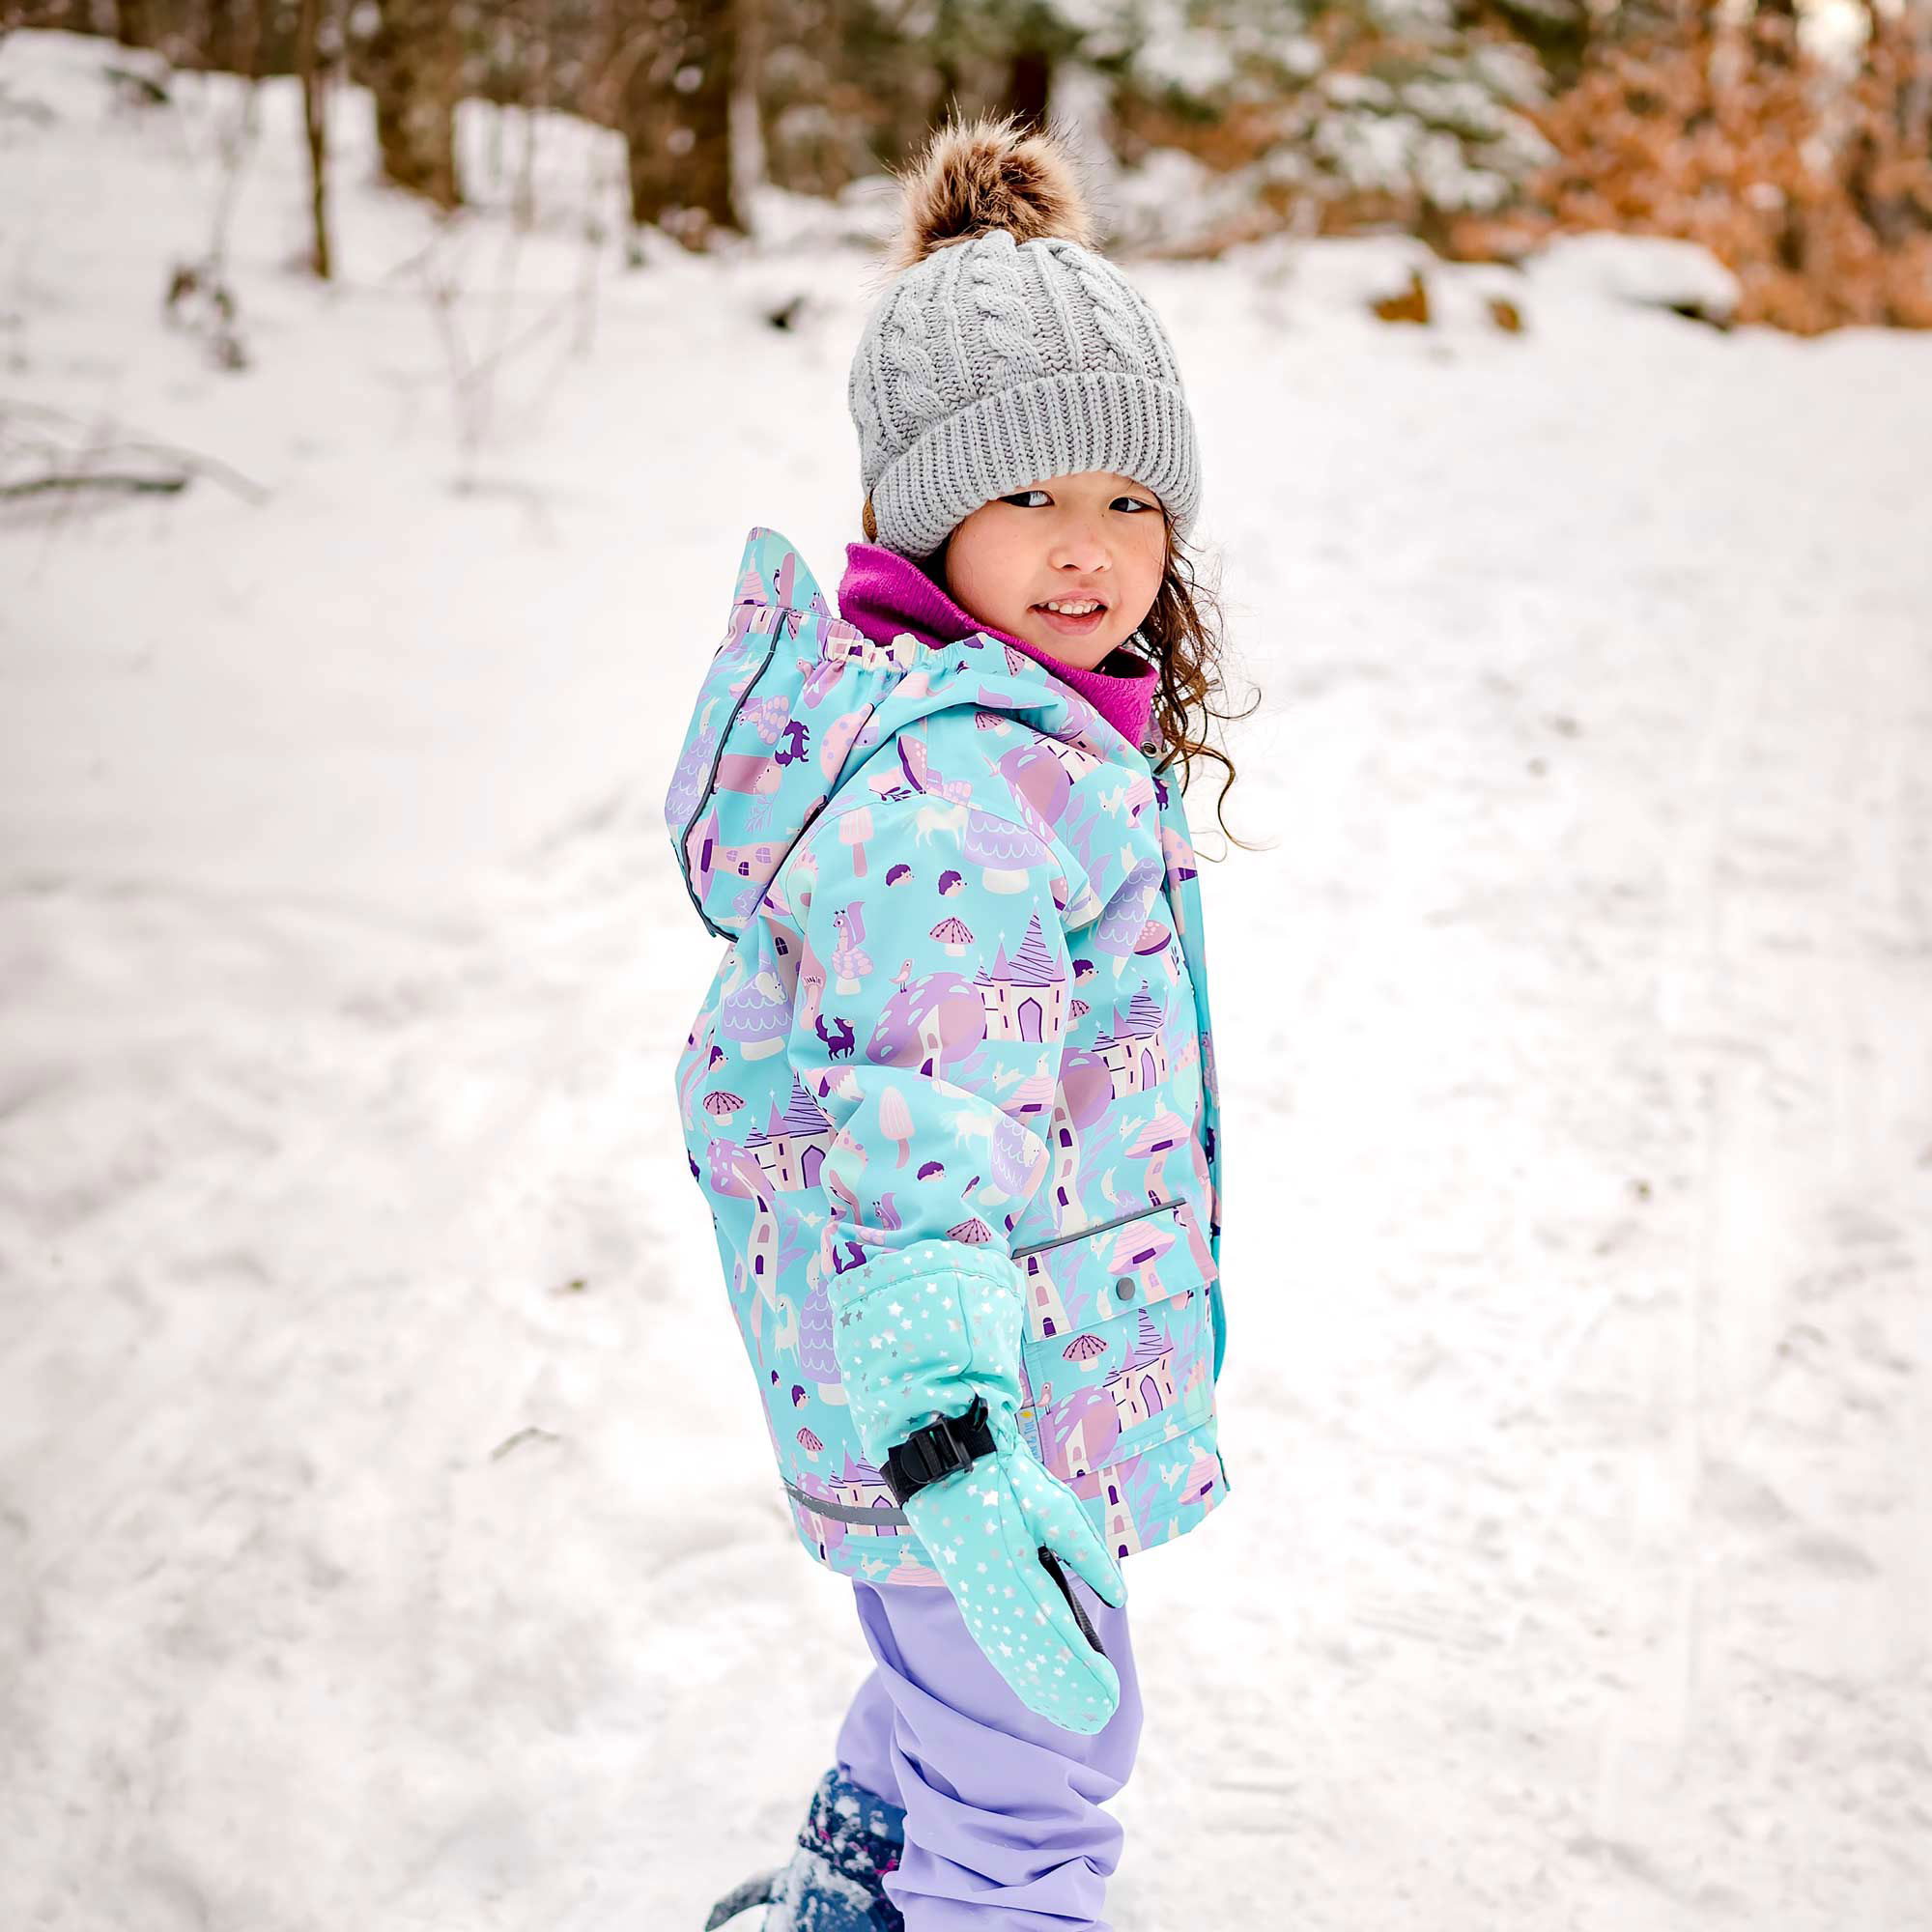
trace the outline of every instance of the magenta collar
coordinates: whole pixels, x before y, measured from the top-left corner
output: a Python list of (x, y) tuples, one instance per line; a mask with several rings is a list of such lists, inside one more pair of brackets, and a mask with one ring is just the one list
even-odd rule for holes
[(981, 632), (1016, 648), (1082, 696), (1131, 744), (1142, 748), (1151, 741), (1150, 723), (1159, 674), (1153, 666), (1126, 675), (1086, 669), (1061, 662), (1028, 640), (978, 622), (917, 562), (879, 545), (858, 542), (846, 545), (848, 562), (838, 595), (840, 616), (875, 641), (886, 643), (902, 632), (910, 632), (928, 645), (941, 645)]

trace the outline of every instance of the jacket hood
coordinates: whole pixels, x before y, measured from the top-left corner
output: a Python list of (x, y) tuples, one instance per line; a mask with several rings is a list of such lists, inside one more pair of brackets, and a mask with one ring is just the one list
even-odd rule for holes
[[(850, 782), (868, 782), (879, 799), (928, 790), (922, 734), (902, 735), (909, 724), (954, 708), (1012, 714), (1043, 732), (1111, 760), (1125, 749), (1120, 733), (1082, 696), (1010, 641), (984, 631), (945, 639), (920, 627), (909, 604), (907, 627), (880, 637), (836, 614), (795, 547), (776, 530), (754, 526), (748, 533), (724, 637), (700, 688), (665, 803), (665, 822), (695, 909), (709, 931), (729, 938), (744, 930), (773, 876), (826, 803)], [(923, 580), (934, 595), (958, 611), (929, 579)], [(859, 775), (877, 754), (882, 769)]]

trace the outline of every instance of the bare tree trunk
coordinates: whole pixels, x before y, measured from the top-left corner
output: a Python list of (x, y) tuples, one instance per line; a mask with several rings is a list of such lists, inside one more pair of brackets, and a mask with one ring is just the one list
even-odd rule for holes
[(1019, 115), (1023, 125), (1030, 129), (1045, 128), (1050, 94), (1051, 69), (1048, 57), (1038, 48), (1021, 46), (1014, 50), (1009, 59), (1006, 107)]
[(768, 182), (769, 170), (762, 117), (762, 69), (767, 39), (766, 16), (768, 0), (737, 0), (737, 48), (730, 101), (730, 190), (738, 227), (749, 234), (753, 231), (752, 192)]
[(302, 91), (305, 132), (311, 176), (311, 205), (313, 228), (312, 269), (318, 279), (330, 280), (332, 273), (327, 213), (327, 143), (324, 89), (326, 77), (320, 65), (319, 44), (323, 0), (300, 0), (297, 30), (297, 64)]
[(147, 0), (114, 0), (115, 36), (120, 44), (131, 47), (147, 47), (153, 45), (153, 26)]
[(237, 17), (242, 0), (207, 0), (203, 14), (199, 52), (204, 67), (216, 71), (239, 71)]
[(534, 224), (536, 212), (535, 170), (538, 128), (542, 115), (550, 109), (554, 40), (554, 0), (539, 0), (533, 33), (525, 44), (524, 144), (513, 200), (513, 215), (519, 226), (527, 229)]
[(634, 57), (624, 62), (616, 100), (618, 124), (627, 143), (632, 219), (638, 226), (656, 223), (693, 251), (703, 249), (717, 231), (743, 232), (732, 200), (730, 108), (737, 56), (736, 0), (656, 0), (642, 18), (635, 6), (626, 10)]
[(252, 82), (259, 81), (262, 76), (264, 48), (270, 31), (271, 0), (241, 0), (241, 36), (238, 50), (237, 71)]
[(462, 200), (455, 156), (455, 117), (462, 77), (462, 51), (451, 0), (378, 0), (379, 25), (367, 50), (367, 70), (375, 101), (378, 137), (385, 178), (403, 188), (424, 195), (441, 209), (454, 209)]

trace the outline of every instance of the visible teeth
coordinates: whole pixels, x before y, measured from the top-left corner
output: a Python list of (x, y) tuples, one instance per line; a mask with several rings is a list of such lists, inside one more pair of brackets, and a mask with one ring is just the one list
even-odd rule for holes
[(1063, 602), (1056, 600), (1049, 600), (1043, 608), (1065, 614), (1084, 614), (1102, 608), (1097, 601)]

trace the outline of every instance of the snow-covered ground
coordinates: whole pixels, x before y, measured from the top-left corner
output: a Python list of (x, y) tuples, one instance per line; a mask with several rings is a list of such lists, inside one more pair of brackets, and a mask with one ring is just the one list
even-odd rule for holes
[[(35, 1932), (696, 1928), (714, 1895), (783, 1855), (866, 1657), (846, 1591), (795, 1549), (673, 1121), (670, 1066), (714, 955), (678, 890), (657, 816), (673, 745), (753, 523), (781, 528), (835, 582), (859, 506), (843, 374), (868, 291), (854, 221), (775, 200), (757, 250), (708, 262), (581, 236), (608, 142), (545, 122), (531, 233), (505, 216), (525, 124), (476, 108), (463, 129), (483, 208), (448, 230), (370, 181), (366, 100), (336, 99), (338, 285), (307, 282), (294, 91), (272, 84), (234, 211), (229, 267), (249, 367), (225, 373), (160, 308), (170, 270), (208, 245), (232, 82), (178, 80), (174, 108), (134, 109), (100, 79), (107, 44), (24, 33), (0, 45), (0, 484), (138, 441), (226, 465), (176, 497), (65, 492), (0, 502), (0, 1918)], [(1657, 282), (1655, 254), (1574, 255), (1520, 283), (1521, 335), (1486, 320), (1498, 271), (1434, 272), (1438, 327), (1378, 325), (1359, 300), (1400, 287), (1414, 251), (1390, 240), (1134, 269), (1175, 333), (1206, 446), (1205, 534), (1259, 714), (1236, 730), (1235, 826), (1268, 841), (1204, 878), (1227, 1101), (1225, 1514), (1128, 1569), (1149, 1717), (1109, 1909), (1118, 1930), (1905, 1932), (1932, 1919), (1932, 339), (1719, 332), (1616, 297)]]

